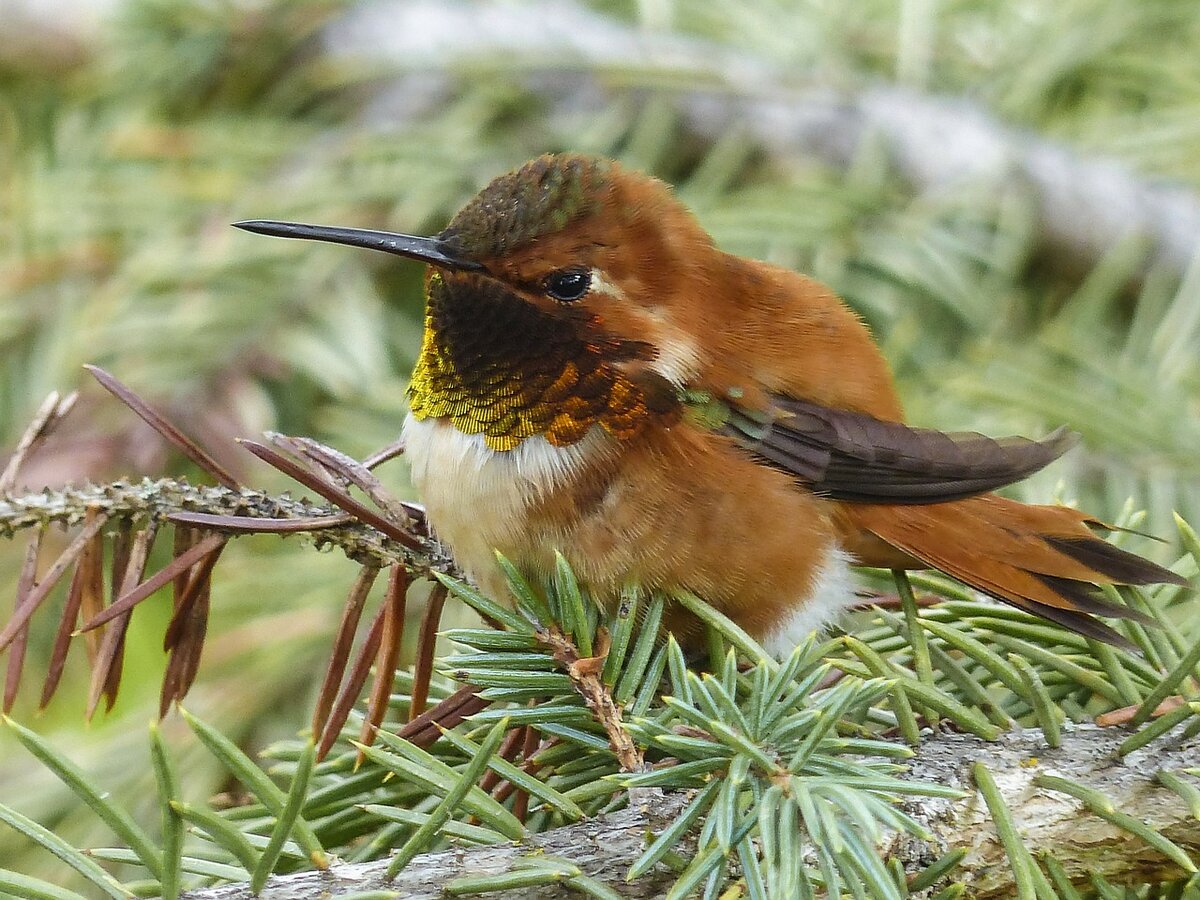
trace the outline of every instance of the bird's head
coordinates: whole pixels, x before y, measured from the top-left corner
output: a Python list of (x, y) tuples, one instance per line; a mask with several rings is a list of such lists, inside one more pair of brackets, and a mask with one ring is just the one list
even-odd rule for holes
[(518, 406), (487, 400), (499, 423), (469, 422), (477, 430), (497, 432), (496, 447), (509, 444), (497, 435), (509, 429), (520, 437), (544, 433), (553, 441), (574, 442), (584, 426), (599, 422), (615, 433), (630, 430), (597, 417), (598, 407), (621, 407), (636, 399), (644, 409), (625, 411), (634, 418), (669, 409), (676, 393), (695, 373), (701, 361), (699, 334), (708, 279), (704, 263), (715, 255), (710, 237), (664, 183), (601, 158), (565, 154), (542, 156), (492, 181), (462, 208), (439, 234), (425, 237), (370, 230), (268, 221), (240, 222), (237, 227), (261, 234), (325, 241), (384, 251), (426, 262), (428, 305), (425, 344), (410, 393), (416, 414), (480, 403), (482, 394), (510, 393), (518, 381), (544, 410), (522, 421)]

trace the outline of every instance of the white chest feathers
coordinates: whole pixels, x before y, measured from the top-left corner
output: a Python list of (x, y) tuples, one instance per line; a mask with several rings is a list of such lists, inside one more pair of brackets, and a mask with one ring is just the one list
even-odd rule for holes
[(497, 451), (487, 447), (482, 435), (466, 435), (444, 419), (417, 420), (410, 415), (404, 423), (403, 436), (413, 484), (425, 505), (429, 520), (440, 539), (449, 546), (459, 564), (475, 578), (492, 566), (494, 549), (504, 550), (532, 530), (529, 518), (532, 507), (570, 484), (586, 466), (608, 452), (611, 440), (598, 426), (574, 446), (556, 447), (541, 437), (527, 438), (511, 451)]

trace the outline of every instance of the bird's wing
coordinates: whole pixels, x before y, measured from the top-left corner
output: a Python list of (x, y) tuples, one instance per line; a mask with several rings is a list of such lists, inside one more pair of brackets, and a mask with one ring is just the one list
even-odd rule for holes
[(706, 396), (690, 404), (705, 423), (730, 435), (765, 462), (793, 475), (816, 492), (837, 500), (866, 503), (913, 504), (939, 503), (981, 494), (1022, 479), (1046, 466), (1074, 445), (1079, 435), (1060, 429), (1040, 441), (1017, 437), (993, 439), (977, 433), (947, 433), (879, 420), (870, 416), (786, 397), (772, 396), (773, 407), (766, 415), (740, 407), (735, 400), (714, 401)]

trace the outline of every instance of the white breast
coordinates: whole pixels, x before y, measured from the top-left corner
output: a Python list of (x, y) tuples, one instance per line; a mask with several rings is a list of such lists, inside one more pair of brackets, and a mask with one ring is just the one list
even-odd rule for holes
[(598, 425), (574, 446), (556, 447), (540, 436), (524, 439), (514, 450), (498, 451), (488, 448), (481, 434), (466, 435), (445, 419), (418, 420), (410, 415), (404, 423), (403, 436), (413, 482), (425, 505), (430, 523), (464, 569), (478, 579), (492, 567), (494, 548), (504, 551), (530, 532), (528, 513), (532, 504), (569, 485), (586, 466), (611, 451), (612, 440)]

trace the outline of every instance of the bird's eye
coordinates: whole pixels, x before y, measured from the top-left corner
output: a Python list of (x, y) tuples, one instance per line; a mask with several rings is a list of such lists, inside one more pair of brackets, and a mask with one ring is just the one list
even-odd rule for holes
[(546, 293), (554, 299), (563, 302), (573, 302), (582, 298), (588, 291), (591, 285), (591, 272), (585, 269), (573, 268), (559, 271), (552, 274), (546, 279), (545, 286)]

